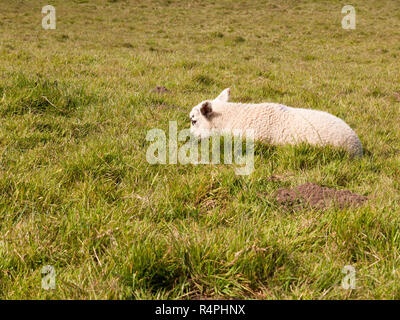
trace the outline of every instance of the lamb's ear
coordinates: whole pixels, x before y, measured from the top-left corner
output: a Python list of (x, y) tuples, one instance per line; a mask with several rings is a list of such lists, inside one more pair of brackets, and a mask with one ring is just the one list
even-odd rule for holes
[(205, 102), (201, 105), (200, 110), (201, 114), (206, 117), (209, 117), (210, 116), (212, 112), (212, 108), (211, 103), (207, 101), (208, 102)]
[(228, 102), (230, 97), (230, 88), (227, 88), (223, 90), (220, 94), (215, 100), (218, 100), (224, 102)]

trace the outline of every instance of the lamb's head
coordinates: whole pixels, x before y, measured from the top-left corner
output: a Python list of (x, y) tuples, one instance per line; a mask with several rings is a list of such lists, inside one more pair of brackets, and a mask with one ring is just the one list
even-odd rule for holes
[(228, 88), (223, 90), (219, 96), (213, 100), (207, 100), (202, 102), (193, 108), (190, 113), (191, 127), (191, 132), (195, 137), (200, 138), (208, 138), (211, 134), (212, 126), (213, 108), (212, 106), (213, 102), (228, 102), (230, 95), (230, 89)]

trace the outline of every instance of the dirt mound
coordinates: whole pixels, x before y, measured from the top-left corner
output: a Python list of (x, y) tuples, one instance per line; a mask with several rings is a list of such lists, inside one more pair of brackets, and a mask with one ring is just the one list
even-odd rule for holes
[(323, 209), (332, 206), (336, 206), (342, 209), (351, 206), (361, 206), (367, 199), (367, 197), (352, 192), (347, 190), (338, 190), (311, 183), (307, 183), (291, 189), (282, 188), (277, 191), (276, 198), (279, 203), (287, 207), (292, 207), (297, 205), (304, 206), (305, 204), (319, 209)]
[(162, 86), (157, 86), (150, 91), (160, 94), (168, 93), (169, 91), (168, 89)]

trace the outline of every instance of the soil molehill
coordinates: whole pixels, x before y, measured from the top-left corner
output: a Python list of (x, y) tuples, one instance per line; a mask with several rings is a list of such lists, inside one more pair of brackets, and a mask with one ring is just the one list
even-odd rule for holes
[(168, 93), (169, 91), (168, 89), (162, 86), (157, 86), (150, 91), (160, 94)]
[(319, 209), (323, 209), (332, 206), (336, 206), (342, 209), (350, 206), (354, 207), (362, 205), (367, 199), (367, 197), (352, 192), (348, 190), (338, 190), (311, 183), (307, 183), (291, 189), (282, 188), (277, 191), (276, 196), (277, 202), (287, 207), (304, 207), (307, 205)]

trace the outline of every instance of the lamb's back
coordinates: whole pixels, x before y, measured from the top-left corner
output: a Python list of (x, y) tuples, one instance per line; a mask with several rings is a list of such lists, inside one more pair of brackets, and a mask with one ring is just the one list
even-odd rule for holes
[(354, 131), (341, 119), (327, 112), (311, 109), (295, 108), (275, 103), (247, 104), (241, 104), (229, 103), (226, 105), (221, 105), (221, 110), (225, 116), (221, 125), (228, 129), (254, 129), (255, 139), (274, 144), (294, 144), (305, 142), (315, 145), (332, 145), (338, 147), (342, 147), (355, 154), (362, 155), (362, 147), (358, 137)]
[(290, 127), (293, 129), (292, 132), (296, 142), (307, 142), (316, 145), (332, 145), (338, 147), (343, 147), (352, 153), (361, 154), (362, 152), (362, 147), (358, 137), (348, 124), (341, 119), (329, 113), (322, 111), (309, 109), (295, 108), (289, 108), (291, 115), (292, 122), (290, 122)]

